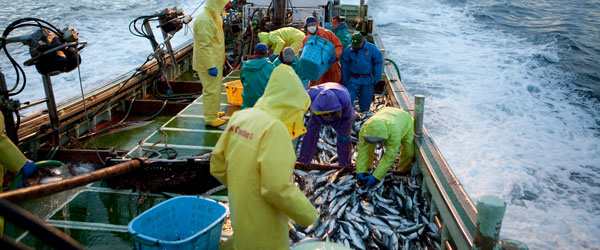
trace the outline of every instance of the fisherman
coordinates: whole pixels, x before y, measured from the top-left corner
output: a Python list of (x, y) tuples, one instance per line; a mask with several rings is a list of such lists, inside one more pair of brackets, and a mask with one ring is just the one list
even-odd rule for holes
[(253, 107), (255, 103), (263, 94), (272, 72), (275, 67), (266, 57), (268, 50), (267, 46), (263, 43), (259, 43), (254, 46), (254, 55), (251, 56), (248, 61), (243, 61), (240, 78), (243, 86), (242, 95), (243, 101), (241, 109)]
[(374, 44), (367, 42), (361, 34), (357, 32), (352, 36), (351, 45), (344, 50), (341, 61), (342, 75), (342, 83), (347, 87), (353, 104), (359, 92), (360, 93), (359, 106), (362, 112), (368, 111), (373, 98), (374, 85), (378, 83), (382, 76), (382, 69), (383, 62), (381, 53)]
[(202, 101), (204, 109), (204, 114), (205, 124), (209, 126), (218, 127), (227, 121), (219, 118), (224, 116), (226, 112), (219, 112), (221, 95), (222, 80), (225, 57), (224, 35), (222, 25), (222, 19), (220, 12), (229, 4), (228, 0), (207, 0), (205, 10), (194, 20), (193, 69), (197, 72), (203, 86)]
[[(4, 116), (0, 111), (0, 192), (2, 191), (2, 187), (4, 178), (5, 168), (9, 171), (14, 172), (21, 171), (23, 177), (29, 177), (33, 175), (37, 169), (35, 163), (27, 159), (23, 154), (4, 133)], [(0, 237), (3, 233), (4, 227), (4, 221), (3, 217), (0, 217)]]
[(223, 248), (250, 249), (289, 249), (289, 232), (288, 221), (291, 217), (301, 228), (308, 226), (316, 221), (318, 215), (316, 210), (300, 189), (291, 182), (296, 160), (295, 152), (291, 140), (306, 132), (303, 123), (303, 117), (310, 103), (310, 98), (303, 88), (297, 75), (289, 65), (281, 64), (274, 69), (266, 88), (263, 97), (258, 100), (254, 107), (234, 113), (225, 131), (218, 140), (211, 157), (211, 174), (227, 186), (231, 212), (231, 218), (234, 234), (225, 244)]
[[(359, 183), (364, 187), (369, 187), (382, 180), (387, 171), (394, 163), (401, 149), (401, 155), (397, 170), (401, 172), (406, 172), (410, 170), (410, 164), (414, 155), (414, 144), (413, 140), (414, 126), (412, 116), (407, 112), (397, 108), (391, 107), (384, 107), (378, 111), (363, 124), (359, 132), (359, 137), (358, 154), (356, 162), (356, 170)], [(367, 173), (372, 167), (374, 156), (374, 151), (376, 143), (381, 143), (385, 146), (385, 151), (377, 167), (371, 175)]]
[(272, 51), (272, 55), (268, 58), (273, 62), (278, 54), (286, 47), (292, 47), (296, 53), (299, 51), (303, 43), (303, 39), (305, 38), (305, 34), (301, 31), (295, 28), (291, 27), (285, 27), (269, 32), (260, 32), (258, 35), (260, 42), (266, 44)]
[(339, 166), (346, 166), (351, 165), (350, 159), (352, 146), (350, 134), (352, 125), (354, 121), (354, 110), (350, 101), (350, 97), (346, 87), (338, 83), (326, 83), (309, 88), (308, 93), (311, 99), (311, 105), (309, 109), (311, 116), (308, 125), (307, 132), (303, 139), (300, 154), (299, 161), (303, 163), (310, 163), (315, 153), (317, 143), (322, 125), (328, 125), (333, 127), (337, 134), (337, 149)]
[[(276, 67), (277, 66), (282, 63), (284, 63), (292, 67), (300, 79), (305, 89), (308, 88), (308, 80), (303, 78), (303, 73), (302, 67), (298, 58), (295, 54), (294, 49), (290, 47), (286, 47), (280, 54), (277, 58), (273, 63)], [(282, 61), (281, 59), (285, 56), (286, 56), (286, 60)]]
[(346, 23), (342, 20), (340, 16), (334, 16), (331, 21), (332, 26), (333, 30), (332, 31), (340, 41), (344, 50), (346, 48), (350, 45), (351, 41), (351, 38), (349, 32), (347, 31), (347, 27)]
[(335, 48), (335, 52), (333, 56), (328, 61), (331, 65), (328, 71), (321, 76), (315, 83), (312, 83), (312, 86), (321, 84), (327, 82), (335, 82), (340, 83), (341, 78), (341, 74), (340, 65), (338, 61), (342, 54), (343, 49), (342, 45), (339, 40), (334, 33), (319, 26), (316, 17), (310, 16), (305, 19), (305, 27), (307, 31), (307, 35), (304, 39), (302, 43), (304, 45), (310, 35), (316, 35), (325, 39), (329, 41), (333, 44)]

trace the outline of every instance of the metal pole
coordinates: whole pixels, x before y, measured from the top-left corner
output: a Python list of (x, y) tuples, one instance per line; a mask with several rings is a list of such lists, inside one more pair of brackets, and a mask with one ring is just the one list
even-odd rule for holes
[[(150, 25), (148, 20), (144, 20), (143, 25), (147, 32), (150, 37), (154, 38), (154, 33), (153, 35), (152, 27)], [(150, 41), (154, 52), (155, 50), (156, 52), (158, 45), (159, 44), (154, 43), (152, 39), (151, 41)]]
[(50, 76), (48, 75), (42, 75), (43, 84), (46, 96), (48, 112), (50, 120), (52, 127), (56, 132), (58, 135), (59, 126), (60, 128), (60, 123), (58, 115), (57, 108), (54, 95)]
[(476, 232), (475, 232), (473, 249), (490, 250), (495, 249), (495, 247), (499, 237), (502, 221), (506, 208), (506, 203), (498, 197), (491, 195), (486, 195), (478, 199), (477, 206), (477, 223)]
[(170, 42), (170, 39), (166, 40), (169, 36), (169, 34), (164, 32), (162, 29), (161, 29), (163, 37), (165, 40), (165, 42), (164, 42), (167, 48), (170, 57), (172, 68), (173, 66), (173, 71), (174, 73), (177, 68), (177, 67), (174, 55), (174, 50), (173, 52), (172, 46)]
[(424, 99), (425, 99), (424, 95), (415, 95), (414, 98), (415, 98), (414, 113), (414, 131), (417, 136), (422, 136), (423, 130), (424, 105)]
[[(5, 120), (5, 125), (6, 133), (9, 139), (16, 145), (18, 145), (18, 138), (17, 131), (14, 119), (11, 111), (8, 107), (6, 108), (2, 108), (1, 112), (4, 114)], [(7, 89), (5, 78), (2, 72), (0, 70), (0, 104), (5, 103), (3, 104), (10, 105), (9, 98), (8, 87)]]
[(49, 195), (91, 183), (100, 180), (123, 174), (136, 169), (142, 165), (142, 160), (136, 159), (98, 170), (84, 175), (79, 175), (65, 180), (23, 188), (12, 191), (0, 193), (0, 198), (15, 203), (20, 202)]
[(281, 27), (285, 25), (285, 15), (287, 0), (274, 0), (273, 3), (274, 18), (273, 21), (275, 28), (277, 28)]

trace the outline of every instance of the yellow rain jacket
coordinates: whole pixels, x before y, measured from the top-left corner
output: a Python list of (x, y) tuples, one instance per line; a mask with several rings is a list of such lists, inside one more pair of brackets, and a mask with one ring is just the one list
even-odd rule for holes
[(260, 32), (258, 35), (260, 42), (265, 44), (272, 49), (274, 55), (278, 55), (286, 46), (292, 47), (297, 55), (302, 46), (302, 43), (305, 37), (304, 32), (292, 27), (284, 27), (268, 33), (266, 32)]
[(363, 136), (385, 138), (385, 151), (377, 167), (373, 173), (374, 177), (381, 181), (388, 170), (395, 162), (401, 146), (401, 155), (397, 170), (402, 172), (410, 170), (410, 164), (414, 155), (414, 142), (413, 138), (414, 130), (414, 125), (412, 116), (407, 112), (397, 108), (389, 107), (384, 107), (364, 123), (359, 132), (359, 141), (358, 154), (356, 164), (356, 173), (365, 173), (372, 168), (374, 157), (374, 151), (375, 145), (365, 141)]
[[(4, 172), (5, 168), (9, 171), (15, 172), (20, 170), (26, 163), (27, 159), (23, 154), (13, 143), (8, 137), (4, 135), (4, 116), (0, 111), (0, 193), (2, 190), (2, 186), (4, 178)], [(3, 217), (0, 217), (0, 237), (3, 233), (4, 225), (4, 221)]]
[[(228, 0), (207, 0), (206, 6), (203, 12), (197, 16), (194, 22), (193, 68), (198, 74), (203, 87), (203, 98), (204, 114), (206, 123), (210, 125), (218, 119), (218, 112), (220, 105), (220, 99), (222, 82), (223, 68), (225, 57), (224, 35), (222, 25), (222, 18), (220, 13), (228, 2)], [(208, 70), (213, 67), (217, 68), (218, 72), (217, 76), (213, 77), (208, 74)]]
[(310, 103), (310, 99), (299, 78), (290, 66), (283, 64), (274, 69), (263, 96), (258, 101), (254, 107), (236, 112), (231, 118), (224, 133), (215, 146), (211, 159), (211, 174), (221, 181), (228, 189), (232, 225), (234, 233), (233, 237), (222, 248), (232, 246), (236, 249), (289, 249), (289, 232), (288, 223), (289, 217), (304, 228), (317, 220), (317, 212), (306, 196), (291, 182), (296, 159), (291, 139), (304, 133), (302, 118)]

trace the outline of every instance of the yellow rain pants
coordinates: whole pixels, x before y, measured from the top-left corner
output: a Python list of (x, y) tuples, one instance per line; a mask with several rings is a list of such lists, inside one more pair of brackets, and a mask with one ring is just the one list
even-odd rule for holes
[(401, 155), (397, 170), (402, 172), (409, 171), (411, 167), (410, 164), (414, 155), (414, 141), (413, 137), (414, 131), (414, 125), (412, 116), (407, 112), (397, 108), (389, 107), (385, 107), (380, 110), (363, 124), (359, 132), (359, 139), (358, 154), (356, 164), (356, 173), (365, 173), (372, 168), (375, 144), (367, 143), (363, 137), (366, 136), (383, 138), (386, 140), (384, 145), (385, 151), (377, 167), (373, 173), (374, 177), (381, 181), (389, 169), (394, 163), (402, 146), (401, 151)]
[[(207, 0), (206, 6), (203, 12), (197, 16), (194, 22), (193, 68), (199, 75), (203, 88), (202, 100), (204, 108), (204, 115), (206, 124), (211, 124), (217, 121), (220, 104), (223, 69), (225, 58), (225, 52), (224, 37), (222, 25), (222, 18), (220, 13), (228, 2), (228, 0)], [(208, 74), (208, 70), (213, 67), (217, 68), (218, 72), (217, 76), (213, 77)]]
[[(4, 116), (0, 111), (0, 191), (2, 191), (2, 186), (4, 178), (4, 167), (9, 171), (15, 172), (20, 170), (26, 163), (27, 159), (23, 154), (13, 143), (8, 137), (4, 135)], [(4, 234), (3, 233), (4, 225), (4, 221), (3, 217), (0, 217), (0, 235)]]
[(233, 236), (222, 248), (232, 247), (236, 249), (289, 249), (289, 235), (288, 220), (291, 219), (304, 228), (317, 220), (317, 212), (306, 196), (291, 182), (296, 159), (291, 139), (304, 133), (302, 118), (310, 103), (310, 99), (293, 69), (283, 63), (274, 69), (263, 95), (254, 107), (236, 112), (231, 118), (224, 133), (216, 144), (211, 157), (211, 174), (228, 187)]

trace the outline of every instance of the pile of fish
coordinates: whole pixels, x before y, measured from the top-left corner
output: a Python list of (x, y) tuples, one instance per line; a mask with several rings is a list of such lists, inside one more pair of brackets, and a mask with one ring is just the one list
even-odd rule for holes
[[(337, 134), (333, 128), (329, 126), (323, 126), (319, 134), (319, 139), (318, 139), (316, 152), (312, 162), (314, 164), (337, 164), (338, 161), (337, 156)], [(355, 120), (351, 130), (351, 135), (353, 147), (352, 163), (355, 163), (357, 155), (358, 139), (358, 134), (363, 123), (371, 117), (378, 110), (386, 106), (390, 106), (390, 102), (381, 95), (375, 95), (374, 99), (370, 107), (370, 111), (361, 113), (357, 112), (355, 114)], [(377, 147), (375, 151), (376, 156), (375, 159), (379, 159), (383, 153), (383, 148)], [(298, 150), (297, 155), (299, 155), (300, 146), (298, 146)], [(301, 141), (297, 144), (301, 146)]]
[(362, 189), (357, 185), (354, 174), (345, 174), (340, 170), (332, 170), (325, 172), (314, 170), (309, 171), (295, 170), (294, 176), (296, 185), (303, 191), (315, 206), (319, 214), (319, 219), (312, 225), (302, 229), (294, 223), (290, 223), (290, 238), (293, 244), (298, 244), (310, 241), (326, 241), (339, 243), (354, 249), (441, 249), (440, 244), (439, 229), (435, 223), (429, 221), (427, 214), (428, 209), (428, 201), (420, 196), (420, 187), (414, 177), (399, 176), (388, 172), (383, 181), (368, 189)]

